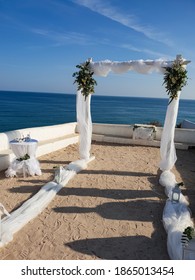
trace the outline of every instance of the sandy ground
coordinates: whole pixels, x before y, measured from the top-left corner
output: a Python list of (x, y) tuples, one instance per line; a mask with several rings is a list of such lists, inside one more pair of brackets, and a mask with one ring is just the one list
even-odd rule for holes
[[(13, 240), (7, 245), (0, 249), (0, 259), (5, 260), (92, 260), (96, 259), (112, 260), (116, 259), (123, 260), (133, 259), (138, 260), (169, 260), (166, 243), (167, 237), (162, 222), (162, 214), (166, 199), (163, 188), (158, 182), (160, 172), (158, 166), (160, 159), (159, 148), (93, 143), (91, 153), (97, 158), (89, 164), (87, 169), (76, 175), (56, 196), (44, 211), (15, 234)], [(53, 167), (67, 164), (79, 158), (77, 145), (72, 145), (66, 148), (39, 158), (43, 175), (33, 177), (19, 177), (11, 179), (5, 178), (4, 171), (0, 172), (0, 201), (10, 212), (17, 208), (25, 201), (34, 195), (42, 186), (53, 178)], [(182, 193), (188, 197), (193, 218), (195, 214), (195, 150), (181, 151), (177, 151), (178, 159), (173, 171), (178, 182), (183, 181)]]

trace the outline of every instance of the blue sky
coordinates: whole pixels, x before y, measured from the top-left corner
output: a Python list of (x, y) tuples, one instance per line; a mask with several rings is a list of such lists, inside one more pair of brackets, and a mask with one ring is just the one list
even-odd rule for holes
[[(191, 62), (187, 67), (189, 79), (188, 84), (182, 91), (182, 98), (195, 99), (195, 37), (194, 33), (195, 19), (195, 0), (189, 0), (105, 0), (0, 0), (0, 90), (16, 90), (66, 93), (75, 93), (76, 87), (73, 83), (72, 73), (77, 71), (76, 65), (91, 57), (95, 61), (108, 59), (116, 61), (122, 61), (144, 59), (162, 59), (173, 60), (178, 53)], [(167, 97), (163, 82), (163, 75), (155, 73), (147, 75), (138, 74), (134, 72), (130, 72), (120, 75), (110, 73), (108, 77), (95, 77), (97, 81), (96, 94), (153, 97)]]

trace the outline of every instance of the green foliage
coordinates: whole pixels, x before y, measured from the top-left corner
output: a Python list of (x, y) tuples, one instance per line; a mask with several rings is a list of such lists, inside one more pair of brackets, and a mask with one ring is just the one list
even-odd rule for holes
[(188, 79), (187, 75), (187, 71), (182, 65), (182, 64), (177, 61), (175, 61), (172, 66), (173, 67), (166, 67), (165, 69), (164, 80), (163, 85), (165, 85), (166, 91), (170, 98), (169, 104), (171, 103), (173, 99), (177, 99), (178, 95), (178, 91), (182, 91), (181, 90), (187, 83), (187, 79)]
[(189, 227), (186, 228), (183, 233), (187, 235), (188, 239), (190, 240), (195, 237), (195, 232), (194, 228), (189, 226)]
[(19, 161), (27, 160), (31, 158), (30, 157), (28, 154), (25, 154), (24, 156), (17, 159)]
[(94, 93), (94, 86), (98, 84), (97, 83), (93, 77), (93, 74), (95, 74), (91, 71), (89, 66), (90, 62), (91, 61), (86, 61), (86, 62), (80, 65), (75, 66), (80, 69), (78, 72), (73, 73), (73, 77), (75, 77), (75, 79), (74, 83), (77, 83), (78, 86), (77, 87), (78, 90), (81, 90), (81, 94), (82, 93), (84, 97), (85, 95), (85, 101), (87, 97), (90, 94)]

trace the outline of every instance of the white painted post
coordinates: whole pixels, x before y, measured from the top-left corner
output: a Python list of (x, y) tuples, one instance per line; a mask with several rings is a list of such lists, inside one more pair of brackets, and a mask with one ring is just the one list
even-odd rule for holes
[(176, 59), (174, 60), (178, 63), (181, 63), (182, 65), (186, 65), (192, 61), (186, 60), (184, 60), (182, 56), (183, 55), (178, 54), (177, 56), (176, 54)]

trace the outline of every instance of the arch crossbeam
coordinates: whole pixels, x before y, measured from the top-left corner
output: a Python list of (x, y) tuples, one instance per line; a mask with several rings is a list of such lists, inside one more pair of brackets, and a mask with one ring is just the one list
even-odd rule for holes
[(176, 55), (176, 60), (172, 61), (165, 60), (161, 59), (153, 60), (133, 60), (125, 61), (119, 62), (121, 61), (114, 61), (108, 60), (93, 62), (91, 58), (90, 61), (90, 67), (91, 69), (94, 73), (94, 75), (106, 77), (110, 72), (113, 72), (117, 74), (121, 74), (130, 71), (134, 71), (143, 74), (148, 74), (154, 72), (158, 72), (164, 74), (166, 66), (167, 67), (171, 67), (174, 62), (177, 61), (184, 66), (188, 64), (190, 61), (183, 59), (181, 55)]

